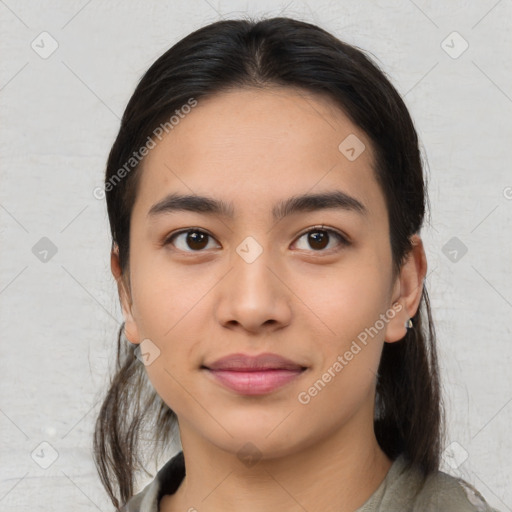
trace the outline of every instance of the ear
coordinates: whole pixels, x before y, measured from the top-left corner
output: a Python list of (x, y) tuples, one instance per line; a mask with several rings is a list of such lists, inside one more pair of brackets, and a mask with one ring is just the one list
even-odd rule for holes
[(126, 338), (132, 343), (136, 344), (140, 343), (140, 338), (136, 322), (132, 314), (132, 305), (130, 287), (127, 283), (128, 280), (122, 275), (122, 273), (119, 261), (119, 249), (116, 243), (111, 253), (111, 270), (114, 277), (116, 279), (120, 301), (125, 323), (124, 329)]
[(393, 292), (392, 309), (396, 311), (395, 315), (387, 324), (385, 341), (391, 343), (403, 339), (407, 332), (405, 325), (406, 322), (415, 315), (418, 309), (423, 290), (424, 280), (427, 270), (427, 261), (422, 241), (419, 235), (415, 234), (411, 236), (411, 240), (413, 247), (401, 268), (400, 273), (395, 282)]

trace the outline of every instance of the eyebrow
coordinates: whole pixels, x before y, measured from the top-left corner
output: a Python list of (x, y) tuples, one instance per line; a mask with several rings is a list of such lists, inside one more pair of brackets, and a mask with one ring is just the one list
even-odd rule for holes
[[(354, 212), (363, 216), (368, 216), (368, 210), (360, 201), (344, 192), (338, 190), (320, 193), (296, 195), (280, 202), (273, 207), (272, 215), (275, 222), (295, 213), (331, 209), (340, 209)], [(148, 217), (152, 218), (177, 211), (186, 211), (221, 216), (232, 219), (234, 214), (233, 204), (218, 199), (196, 195), (187, 195), (175, 193), (171, 193), (152, 206), (148, 212)]]

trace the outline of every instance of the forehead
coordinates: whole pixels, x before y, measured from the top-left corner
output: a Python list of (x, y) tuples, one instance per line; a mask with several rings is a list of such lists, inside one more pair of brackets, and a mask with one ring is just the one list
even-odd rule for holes
[[(328, 98), (298, 89), (272, 87), (268, 89), (237, 89), (223, 92), (199, 101), (188, 114), (183, 114), (177, 123), (148, 154), (143, 161), (135, 208), (146, 216), (153, 204), (171, 192), (214, 196), (234, 205), (235, 212), (250, 214), (261, 213), (276, 202), (292, 195), (337, 189), (355, 197), (365, 205), (372, 216), (381, 217), (385, 212), (384, 200), (374, 176), (372, 147), (369, 138)], [(355, 159), (346, 157), (347, 144), (360, 153)]]

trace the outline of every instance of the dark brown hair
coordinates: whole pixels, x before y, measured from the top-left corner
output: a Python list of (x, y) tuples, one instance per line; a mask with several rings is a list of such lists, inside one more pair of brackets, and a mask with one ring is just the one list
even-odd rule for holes
[[(129, 246), (130, 217), (136, 195), (140, 167), (137, 163), (127, 170), (126, 163), (154, 134), (155, 128), (168, 120), (170, 116), (193, 98), (197, 101), (232, 88), (284, 86), (324, 95), (369, 136), (375, 154), (374, 171), (387, 205), (394, 276), (398, 273), (412, 247), (410, 237), (419, 231), (423, 223), (427, 191), (416, 131), (405, 104), (386, 76), (362, 50), (341, 41), (318, 26), (289, 18), (221, 20), (194, 31), (169, 49), (154, 62), (141, 79), (127, 105), (117, 137), (111, 149), (106, 168), (105, 183), (106, 199), (112, 237), (112, 250), (118, 248), (121, 271), (129, 284)], [(439, 469), (444, 423), (435, 342), (436, 338), (427, 291), (424, 286), (419, 308), (413, 319), (413, 325), (401, 341), (384, 344), (377, 379), (375, 431), (380, 447), (392, 459), (403, 453), (410, 465), (415, 464), (426, 474)], [(145, 368), (134, 355), (134, 348), (123, 336), (124, 323), (118, 333), (116, 369), (96, 422), (93, 444), (95, 461), (102, 483), (117, 510), (133, 495), (136, 472), (144, 468), (140, 447), (141, 432), (146, 424), (151, 435), (150, 444), (155, 450), (169, 444), (176, 422), (176, 415), (157, 395), (147, 378)]]

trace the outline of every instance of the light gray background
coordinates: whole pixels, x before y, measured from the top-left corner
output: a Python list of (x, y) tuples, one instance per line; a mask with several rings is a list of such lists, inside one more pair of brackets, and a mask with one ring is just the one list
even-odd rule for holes
[[(0, 243), (0, 332), (2, 337), (0, 365), (0, 510), (5, 511), (113, 510), (98, 480), (91, 456), (92, 429), (113, 362), (116, 332), (122, 319), (109, 260), (110, 239), (105, 204), (93, 196), (93, 189), (102, 184), (106, 158), (119, 126), (119, 119), (140, 76), (159, 55), (192, 30), (221, 18), (236, 17), (244, 13), (289, 16), (319, 24), (342, 39), (372, 53), (405, 99), (417, 127), (428, 166), (432, 217), (422, 231), (429, 264), (427, 281), (437, 332), (449, 423), (448, 442), (451, 446), (444, 459), (444, 470), (472, 482), (495, 508), (512, 511), (512, 442), (510, 434), (512, 415), (512, 181), (510, 143), (512, 139), (511, 0), (459, 1), (309, 1), (274, 2), (195, 0), (184, 2), (76, 0), (39, 2), (0, 0), (1, 46), (0, 81), (1, 134)], [(41, 262), (32, 249), (45, 236), (58, 250)], [(59, 44), (55, 52), (44, 59), (31, 47), (32, 41), (40, 53), (52, 48), (44, 30)], [(45, 470), (34, 460), (50, 460), (54, 449), (59, 457)], [(470, 45), (457, 59), (464, 44), (455, 31)], [(140, 489), (152, 479), (148, 476), (140, 481)], [(448, 251), (459, 250), (456, 262)]]

